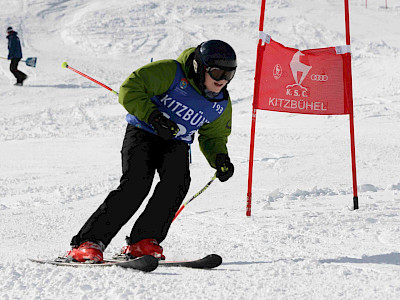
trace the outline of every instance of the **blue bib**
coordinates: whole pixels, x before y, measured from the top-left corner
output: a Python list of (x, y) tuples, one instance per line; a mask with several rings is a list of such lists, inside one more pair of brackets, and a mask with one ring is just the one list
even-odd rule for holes
[[(173, 121), (178, 125), (179, 131), (175, 139), (184, 141), (189, 144), (193, 143), (194, 134), (203, 124), (210, 123), (217, 119), (225, 110), (228, 103), (227, 99), (223, 100), (223, 92), (221, 92), (213, 100), (222, 100), (218, 102), (212, 102), (203, 96), (199, 94), (186, 78), (178, 62), (176, 62), (178, 67), (174, 80), (166, 93), (151, 97), (151, 101), (156, 105), (158, 109), (164, 116)], [(133, 115), (128, 114), (126, 118), (127, 122), (137, 127), (152, 133), (156, 134), (153, 128), (145, 122), (141, 121)]]

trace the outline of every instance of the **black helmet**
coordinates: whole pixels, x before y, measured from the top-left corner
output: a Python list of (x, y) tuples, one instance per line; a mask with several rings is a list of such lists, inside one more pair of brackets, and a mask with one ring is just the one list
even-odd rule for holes
[(214, 67), (227, 71), (233, 71), (228, 79), (228, 84), (233, 77), (233, 76), (237, 66), (235, 50), (228, 44), (220, 40), (209, 40), (198, 45), (195, 51), (193, 63), (194, 71), (198, 80), (197, 84), (204, 89), (203, 85), (205, 78), (205, 73), (206, 69)]
[(228, 44), (220, 40), (210, 40), (200, 44), (196, 49), (195, 54), (195, 59), (199, 65), (204, 65), (207, 67), (218, 67), (225, 70), (233, 70), (237, 68), (236, 56), (235, 52), (232, 47)]

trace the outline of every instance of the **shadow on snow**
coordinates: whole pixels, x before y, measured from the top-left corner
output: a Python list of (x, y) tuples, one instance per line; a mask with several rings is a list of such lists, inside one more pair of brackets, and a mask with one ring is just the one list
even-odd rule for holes
[(386, 254), (374, 255), (370, 256), (364, 255), (360, 258), (342, 257), (335, 259), (329, 259), (321, 260), (318, 262), (325, 263), (358, 263), (362, 264), (366, 263), (377, 264), (385, 264), (400, 265), (400, 253), (393, 252), (391, 253)]

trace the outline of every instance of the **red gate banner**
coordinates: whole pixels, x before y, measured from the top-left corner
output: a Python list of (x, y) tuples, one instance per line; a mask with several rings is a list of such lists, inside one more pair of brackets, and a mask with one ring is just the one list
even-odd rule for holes
[(345, 58), (345, 53), (349, 51), (349, 46), (344, 46), (305, 50), (301, 51), (297, 49), (286, 47), (279, 43), (272, 40), (269, 36), (264, 34), (268, 41), (263, 46), (261, 63), (258, 75), (259, 85), (258, 95), (254, 100), (254, 108), (258, 109), (293, 113), (327, 115), (349, 114), (349, 103), (352, 99), (350, 90), (346, 88), (346, 63), (350, 61)]
[(252, 188), (256, 119), (257, 109), (292, 113), (327, 115), (339, 115), (348, 114), (350, 123), (350, 138), (353, 184), (353, 201), (354, 209), (358, 209), (355, 148), (354, 129), (354, 122), (350, 44), (349, 5), (348, 0), (344, 0), (345, 11), (346, 45), (342, 46), (316, 49), (300, 50), (286, 47), (272, 40), (270, 36), (263, 32), (265, 5), (266, 0), (262, 0), (259, 27), (260, 38), (258, 44), (252, 115), (250, 144), (249, 169), (246, 215), (251, 217), (252, 195)]

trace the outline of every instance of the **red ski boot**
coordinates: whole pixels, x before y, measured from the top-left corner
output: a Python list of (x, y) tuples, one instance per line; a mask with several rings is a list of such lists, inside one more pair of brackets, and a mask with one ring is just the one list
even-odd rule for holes
[(161, 253), (163, 253), (163, 249), (158, 243), (155, 239), (144, 239), (136, 243), (126, 246), (122, 248), (121, 253), (123, 255), (127, 255), (136, 258), (136, 257), (140, 257), (146, 255), (151, 255), (161, 260), (165, 260), (165, 256)]
[(78, 247), (73, 249), (67, 253), (66, 257), (75, 261), (80, 262), (92, 261), (93, 262), (103, 262), (103, 247), (101, 245), (88, 241), (83, 243)]

